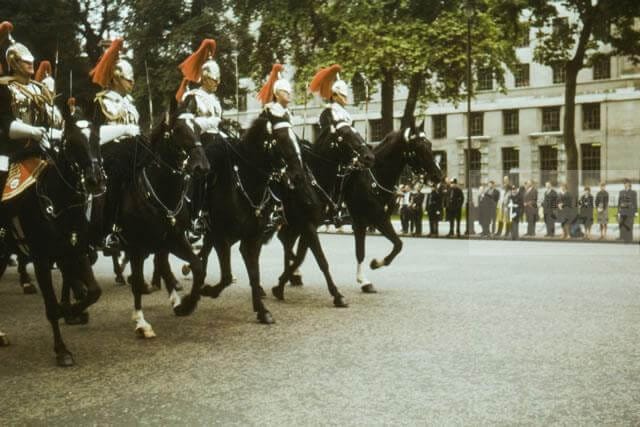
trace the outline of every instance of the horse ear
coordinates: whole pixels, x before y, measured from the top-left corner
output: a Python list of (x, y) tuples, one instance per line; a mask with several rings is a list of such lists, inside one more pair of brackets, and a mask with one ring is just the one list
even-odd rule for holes
[(419, 125), (417, 129), (422, 130), (424, 132), (426, 132), (425, 125), (425, 119), (423, 119), (421, 123)]

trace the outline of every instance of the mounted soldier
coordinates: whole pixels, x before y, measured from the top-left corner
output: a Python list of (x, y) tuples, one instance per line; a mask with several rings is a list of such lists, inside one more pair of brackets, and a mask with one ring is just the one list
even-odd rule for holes
[(4, 188), (2, 200), (7, 200), (16, 196), (35, 183), (38, 175), (47, 163), (40, 158), (41, 150), (50, 148), (53, 141), (61, 140), (63, 122), (59, 113), (55, 114), (54, 100), (55, 94), (44, 84), (33, 79), (34, 69), (34, 57), (26, 46), (15, 41), (10, 34), (13, 28), (11, 23), (5, 22), (0, 25), (0, 42), (6, 37), (10, 44), (6, 51), (9, 76), (0, 77), (0, 130), (5, 136), (1, 154), (9, 158), (12, 165), (8, 168), (6, 157), (0, 169), (4, 172), (1, 177)]
[(289, 135), (295, 143), (296, 149), (299, 155), (299, 147), (297, 143), (298, 138), (293, 131), (291, 121), (291, 113), (288, 108), (288, 104), (290, 103), (293, 90), (289, 81), (281, 76), (285, 66), (281, 64), (274, 64), (269, 77), (267, 81), (261, 89), (257, 96), (263, 105), (263, 109), (261, 116), (269, 118), (274, 130), (286, 128), (289, 129)]
[[(182, 106), (187, 114), (191, 115), (198, 129), (202, 144), (206, 147), (216, 142), (221, 142), (228, 137), (219, 128), (222, 117), (222, 107), (216, 93), (220, 80), (220, 68), (217, 62), (213, 59), (216, 51), (216, 42), (212, 39), (204, 39), (197, 50), (181, 63), (179, 67), (183, 75), (183, 79), (175, 98)], [(204, 231), (204, 212), (206, 189), (206, 180), (202, 178), (194, 183), (192, 199), (192, 223), (190, 231), (192, 235), (191, 240), (197, 240)]]
[(94, 124), (98, 127), (101, 147), (104, 161), (104, 168), (108, 178), (108, 189), (103, 216), (97, 222), (107, 229), (102, 232), (112, 231), (105, 240), (105, 247), (118, 247), (118, 240), (115, 234), (118, 230), (117, 219), (122, 189), (132, 178), (135, 165), (130, 162), (134, 161), (135, 139), (140, 136), (139, 119), (139, 114), (131, 96), (134, 85), (134, 77), (132, 65), (120, 56), (123, 44), (123, 39), (119, 38), (114, 40), (90, 73), (93, 82), (104, 89), (95, 96)]
[(343, 68), (338, 64), (333, 65), (319, 70), (311, 81), (309, 88), (311, 92), (319, 94), (323, 100), (327, 103), (319, 118), (319, 124), (322, 131), (332, 127), (333, 131), (340, 126), (352, 126), (353, 121), (350, 114), (345, 108), (348, 104), (348, 87), (345, 81), (340, 79), (339, 73)]

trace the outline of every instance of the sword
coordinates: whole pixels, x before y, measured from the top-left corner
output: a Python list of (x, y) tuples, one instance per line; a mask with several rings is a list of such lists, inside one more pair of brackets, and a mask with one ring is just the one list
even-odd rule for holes
[(49, 140), (53, 140), (53, 131), (55, 111), (55, 103), (57, 80), (58, 76), (59, 60), (59, 42), (57, 39), (56, 43), (55, 64), (54, 74), (53, 93), (51, 99), (51, 104), (50, 106), (51, 110), (49, 116)]
[(363, 81), (365, 90), (365, 119), (366, 123), (365, 130), (365, 142), (368, 142), (369, 119), (368, 113), (369, 99), (369, 81), (363, 72), (359, 72), (360, 75)]
[(149, 129), (151, 132), (153, 125), (153, 104), (150, 83), (148, 67), (146, 59), (144, 63), (145, 67), (145, 71), (147, 88), (148, 93), (149, 111), (150, 116), (149, 121)]
[(302, 139), (303, 140), (305, 140), (305, 134), (307, 118), (307, 104), (308, 96), (307, 98), (307, 93), (305, 90), (304, 97), (304, 101), (303, 120)]

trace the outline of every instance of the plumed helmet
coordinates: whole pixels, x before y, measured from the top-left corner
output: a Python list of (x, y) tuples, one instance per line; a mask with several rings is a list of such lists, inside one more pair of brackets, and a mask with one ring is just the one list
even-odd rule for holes
[(211, 59), (205, 62), (202, 67), (202, 77), (206, 77), (220, 82), (220, 68), (216, 61)]
[(9, 68), (15, 68), (19, 61), (33, 62), (34, 58), (32, 54), (26, 46), (15, 41), (11, 35), (11, 31), (13, 30), (13, 23), (5, 21), (0, 24), (0, 44), (6, 39), (9, 39), (10, 45), (6, 51), (6, 58)]
[(332, 88), (332, 92), (346, 97), (348, 96), (348, 87), (345, 81), (341, 80), (339, 78), (333, 83)]
[(120, 58), (120, 52), (124, 42), (122, 38), (118, 38), (113, 40), (109, 48), (103, 54), (98, 63), (91, 71), (92, 81), (104, 88), (108, 86), (114, 78), (122, 78), (133, 81), (134, 77), (133, 72), (133, 68), (129, 62), (124, 59)]
[(322, 98), (326, 100), (330, 99), (333, 94), (339, 94), (344, 96), (348, 96), (348, 87), (346, 83), (339, 78), (339, 73), (343, 68), (338, 64), (334, 64), (330, 66), (320, 69), (313, 78), (309, 86), (309, 90), (313, 93), (318, 93)]
[(257, 96), (257, 97), (263, 105), (267, 104), (273, 100), (273, 97), (277, 90), (283, 90), (289, 93), (292, 93), (292, 88), (290, 83), (285, 79), (281, 77), (281, 72), (285, 69), (282, 64), (277, 63), (273, 65), (272, 69), (266, 83), (263, 86)]
[(179, 88), (176, 94), (176, 101), (181, 102), (189, 82), (200, 82), (202, 77), (205, 77), (220, 81), (220, 68), (216, 61), (213, 59), (215, 54), (217, 45), (215, 40), (211, 39), (204, 39), (197, 50), (184, 60), (179, 66), (183, 75), (183, 79)]
[(118, 77), (123, 78), (130, 81), (134, 81), (134, 74), (132, 65), (128, 61), (124, 59), (118, 59), (114, 68), (113, 73), (114, 77)]

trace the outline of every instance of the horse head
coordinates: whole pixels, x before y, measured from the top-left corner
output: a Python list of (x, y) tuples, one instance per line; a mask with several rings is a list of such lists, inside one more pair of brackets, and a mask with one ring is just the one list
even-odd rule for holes
[(336, 128), (327, 134), (323, 141), (318, 141), (318, 143), (329, 143), (329, 147), (338, 150), (339, 162), (343, 164), (350, 164), (358, 168), (369, 168), (373, 166), (375, 162), (375, 157), (371, 148), (365, 142), (361, 135), (351, 126), (346, 123), (340, 123)]
[(442, 172), (436, 162), (432, 149), (432, 144), (427, 138), (424, 129), (424, 121), (418, 126), (412, 125), (402, 130), (402, 140), (405, 144), (403, 148), (403, 157), (407, 163), (415, 172), (426, 175), (432, 182), (440, 182), (442, 179)]
[(171, 141), (176, 147), (182, 151), (181, 159), (185, 166), (184, 169), (190, 175), (206, 175), (210, 170), (210, 165), (200, 139), (201, 131), (197, 123), (193, 114), (184, 111), (182, 107), (176, 109), (172, 108), (172, 112), (168, 113), (167, 118), (161, 125), (163, 128), (165, 136), (169, 136)]
[(101, 166), (101, 159), (99, 137), (98, 129), (92, 122), (87, 120), (81, 110), (72, 115), (67, 107), (63, 108), (64, 127), (60, 155), (69, 164), (71, 168), (78, 176), (79, 182), (83, 190), (94, 195), (101, 194), (106, 191), (106, 179)]

